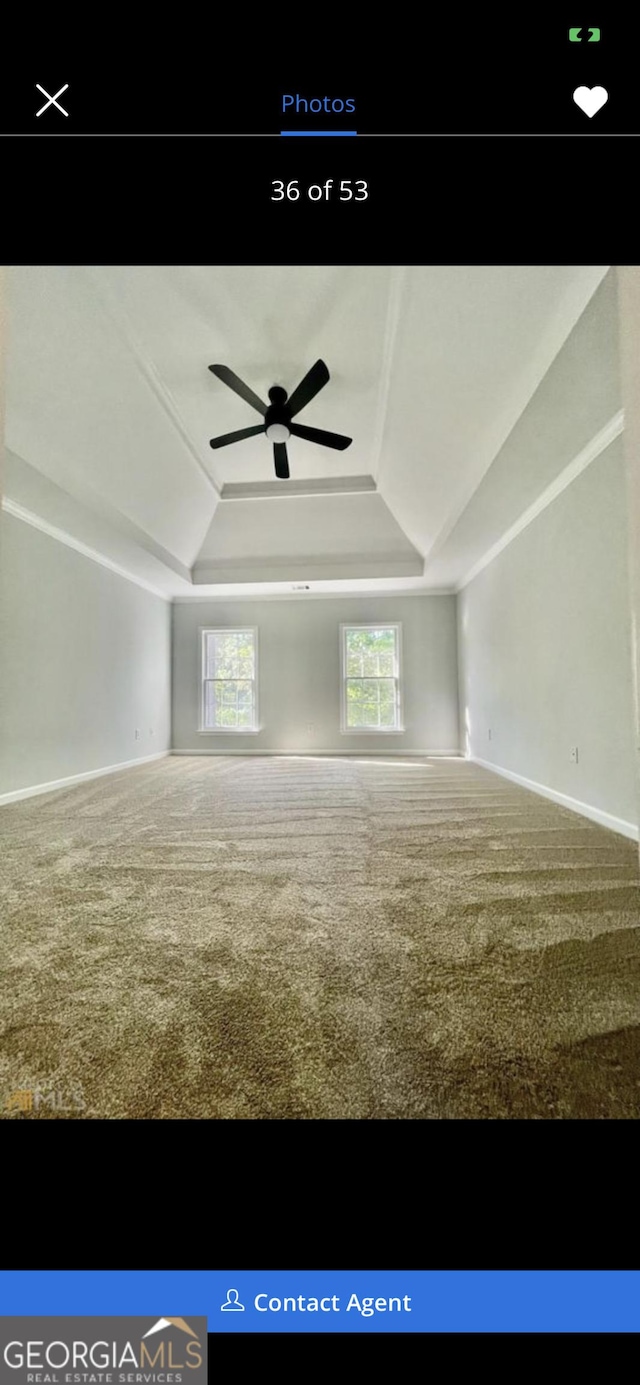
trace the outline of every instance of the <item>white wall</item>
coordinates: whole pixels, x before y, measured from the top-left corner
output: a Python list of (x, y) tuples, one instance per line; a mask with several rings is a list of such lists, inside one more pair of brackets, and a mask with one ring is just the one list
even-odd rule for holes
[[(621, 440), (617, 439), (459, 594), (459, 620), (461, 724), (467, 727), (467, 748), (473, 756), (510, 771), (631, 824), (638, 823), (638, 801), (635, 769), (625, 480)], [(570, 747), (578, 746), (578, 764), (571, 763)]]
[(619, 266), (617, 273), (620, 325), (620, 343), (622, 390), (625, 415), (625, 429), (623, 443), (626, 465), (629, 524), (629, 547), (630, 557), (632, 642), (634, 657), (634, 687), (636, 762), (640, 776), (640, 266)]
[[(173, 748), (199, 751), (262, 751), (403, 752), (424, 750), (456, 753), (458, 745), (457, 674), (455, 596), (421, 596), (415, 597), (267, 600), (250, 602), (228, 601), (175, 603), (173, 609)], [(402, 621), (403, 629), (404, 706), (405, 733), (393, 735), (343, 735), (340, 731), (340, 685), (339, 624)], [(244, 738), (231, 734), (198, 734), (200, 679), (198, 628), (202, 626), (257, 626), (259, 630), (260, 707), (261, 733)]]
[(0, 795), (166, 751), (170, 741), (170, 606), (162, 600), (27, 524), (5, 513), (0, 528)]

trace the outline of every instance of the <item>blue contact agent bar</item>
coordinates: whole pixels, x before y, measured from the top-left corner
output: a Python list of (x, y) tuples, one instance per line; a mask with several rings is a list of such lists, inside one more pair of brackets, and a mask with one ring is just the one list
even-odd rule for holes
[(231, 1269), (222, 1271), (44, 1271), (0, 1272), (2, 1315), (163, 1315), (206, 1315), (210, 1333), (309, 1332), (403, 1333), (420, 1332), (588, 1332), (640, 1332), (640, 1271), (334, 1271), (248, 1271)]

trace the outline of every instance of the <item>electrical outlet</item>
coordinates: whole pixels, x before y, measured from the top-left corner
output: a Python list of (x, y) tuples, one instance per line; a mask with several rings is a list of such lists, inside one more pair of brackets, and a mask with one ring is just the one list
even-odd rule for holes
[(313, 736), (315, 733), (315, 723), (307, 723), (307, 732), (308, 736)]
[(134, 737), (136, 741), (140, 739), (140, 732), (139, 728), (135, 728)]
[(149, 734), (152, 738), (154, 734), (154, 729), (155, 728), (151, 727), (149, 729)]
[(570, 748), (570, 762), (576, 764), (578, 763), (579, 756), (578, 755), (578, 748), (579, 747), (575, 746)]

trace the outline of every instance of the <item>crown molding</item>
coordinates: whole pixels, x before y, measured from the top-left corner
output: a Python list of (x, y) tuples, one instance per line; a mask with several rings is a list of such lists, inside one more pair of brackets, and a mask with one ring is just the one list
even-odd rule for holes
[(281, 481), (255, 481), (224, 484), (221, 493), (221, 502), (257, 499), (271, 499), (284, 500), (296, 497), (301, 497), (369, 493), (375, 493), (377, 489), (373, 476), (364, 474), (350, 476), (321, 477), (313, 479), (295, 480), (290, 479), (284, 488)]
[(251, 604), (255, 602), (284, 601), (343, 600), (375, 602), (386, 600), (395, 601), (413, 598), (456, 597), (454, 588), (435, 588), (388, 591), (365, 590), (359, 591), (311, 591), (298, 593), (293, 591), (262, 593), (258, 591), (228, 593), (219, 589), (211, 593), (198, 592), (196, 588), (194, 594), (176, 595), (172, 596), (172, 605), (189, 605), (205, 603), (215, 605), (223, 603), (236, 602)]
[(591, 463), (605, 451), (624, 430), (624, 410), (619, 410), (541, 493), (537, 498), (467, 572), (456, 588), (459, 592), (465, 587), (527, 528), (576, 478), (582, 474)]
[(2, 500), (2, 511), (34, 528), (67, 547), (74, 550), (90, 560), (170, 604), (171, 596), (84, 543), (68, 532), (50, 523), (37, 514), (5, 496)]
[(430, 563), (439, 555), (470, 502), (478, 487), (502, 449), (565, 345), (574, 329), (610, 270), (610, 265), (598, 266), (582, 265), (576, 280), (568, 286), (552, 318), (539, 340), (527, 366), (520, 375), (517, 385), (505, 400), (499, 417), (495, 419), (478, 452), (477, 464), (462, 486), (456, 503), (430, 549), (428, 556)]

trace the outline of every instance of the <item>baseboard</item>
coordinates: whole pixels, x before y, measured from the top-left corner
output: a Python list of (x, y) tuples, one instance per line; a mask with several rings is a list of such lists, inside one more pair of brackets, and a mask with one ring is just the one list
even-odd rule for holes
[(639, 829), (637, 825), (608, 813), (598, 808), (536, 782), (516, 773), (479, 758), (471, 756), (470, 761), (567, 808), (572, 811), (630, 839), (638, 841), (639, 837)]
[(298, 757), (319, 758), (326, 757), (341, 758), (349, 756), (368, 757), (380, 757), (385, 756), (395, 758), (414, 756), (433, 758), (451, 758), (460, 759), (464, 758), (459, 749), (439, 750), (401, 748), (396, 750), (382, 749), (378, 750), (364, 749), (360, 750), (339, 748), (329, 749), (297, 749), (277, 750), (226, 748), (216, 749), (196, 747), (192, 749), (183, 749), (173, 748), (169, 753), (173, 756), (224, 756), (233, 755), (251, 757)]
[(170, 754), (169, 750), (66, 777), (61, 779), (23, 788), (0, 795), (0, 806), (34, 796), (73, 786), (80, 783), (165, 758)]

